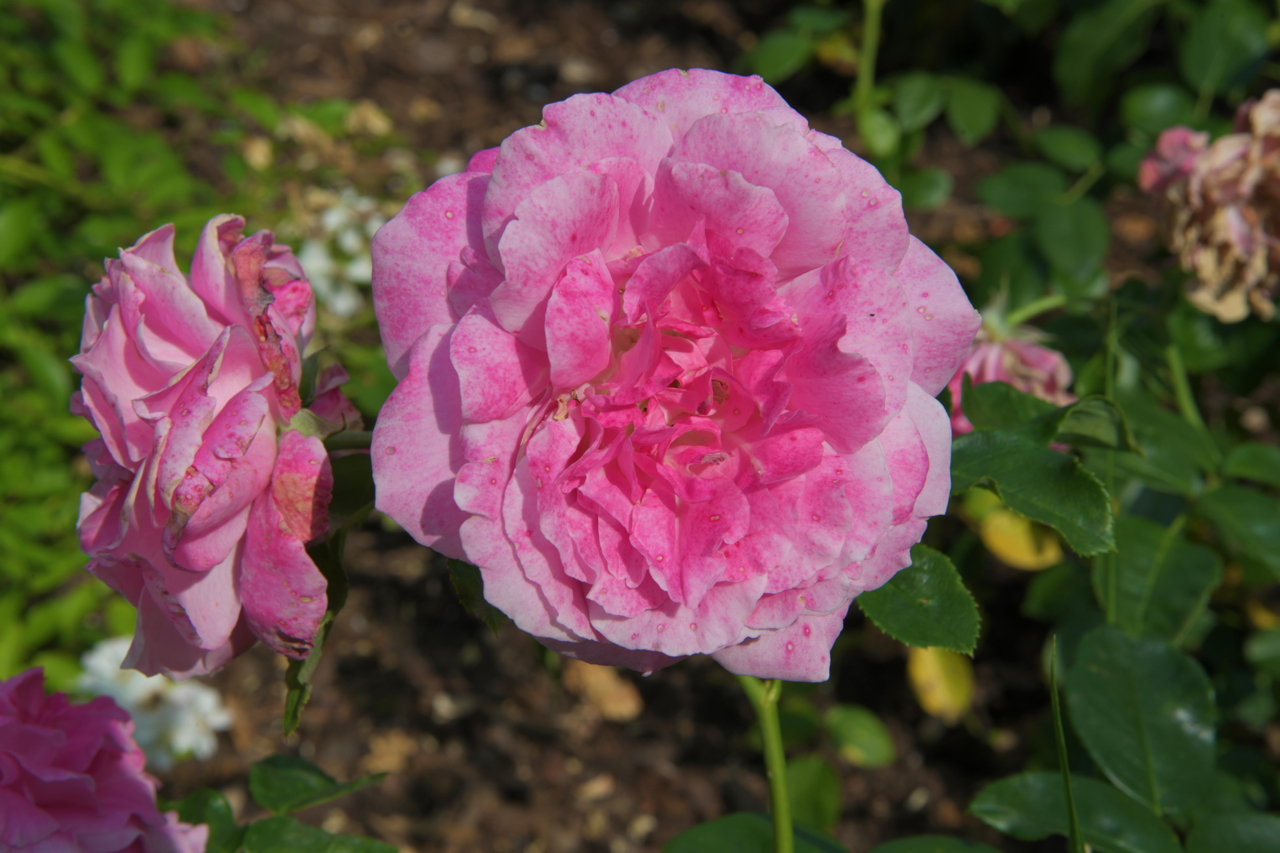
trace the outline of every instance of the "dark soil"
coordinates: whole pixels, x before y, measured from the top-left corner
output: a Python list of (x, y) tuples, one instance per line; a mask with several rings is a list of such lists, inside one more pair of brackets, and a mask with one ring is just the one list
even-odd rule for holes
[[(494, 633), (458, 606), (443, 560), (374, 521), (350, 541), (351, 598), (334, 627), (299, 734), (285, 742), (281, 735), (283, 661), (260, 646), (213, 678), (237, 718), (212, 761), (181, 765), (164, 779), (169, 797), (209, 784), (226, 792), (244, 821), (258, 814), (245, 792), (249, 764), (278, 750), (295, 751), (340, 779), (387, 771), (384, 783), (302, 816), (333, 831), (372, 835), (410, 852), (633, 853), (655, 850), (693, 824), (739, 810), (767, 811), (768, 795), (761, 760), (749, 741), (751, 710), (733, 677), (708, 660), (692, 659), (647, 678), (624, 674), (643, 698), (643, 712), (627, 723), (607, 722), (594, 702), (577, 698), (562, 686), (560, 659), (508, 624)], [(333, 97), (374, 100), (416, 152), (463, 159), (540, 118), (540, 105), (583, 91), (609, 91), (637, 77), (673, 66), (726, 68), (787, 5), (777, 0), (625, 0), (593, 3), (540, 0), (210, 0), (196, 4), (227, 13), (242, 50), (239, 72), (286, 102)], [(1045, 733), (1047, 692), (1038, 668), (1046, 628), (1018, 615), (1028, 575), (989, 561), (966, 578), (984, 604), (984, 634), (974, 659), (977, 688), (973, 712), (951, 728), (922, 713), (905, 680), (905, 649), (866, 624), (855, 608), (836, 650), (833, 678), (809, 697), (820, 710), (837, 701), (866, 705), (888, 722), (899, 756), (888, 768), (861, 771), (818, 743), (841, 773), (845, 807), (835, 836), (856, 853), (897, 837), (933, 831), (983, 841), (1007, 852), (1064, 850), (1061, 839), (1030, 845), (1007, 840), (964, 811), (983, 784), (1021, 770)], [(999, 147), (967, 151), (946, 134), (930, 138), (921, 161), (946, 167), (956, 176), (957, 195), (937, 212), (912, 217), (913, 231), (938, 248), (963, 276), (977, 275), (975, 247), (1011, 226), (974, 201), (973, 185), (1009, 159)], [(1154, 242), (1154, 218), (1145, 199), (1117, 198), (1112, 272), (1151, 274), (1145, 264)], [(814, 115), (814, 124), (856, 145), (850, 125)]]

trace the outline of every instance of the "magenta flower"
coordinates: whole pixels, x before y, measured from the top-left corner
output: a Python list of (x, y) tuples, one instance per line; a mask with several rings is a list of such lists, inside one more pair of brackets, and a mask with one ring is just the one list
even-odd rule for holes
[(156, 801), (157, 782), (144, 772), (145, 757), (133, 738), (133, 719), (109, 698), (101, 697), (82, 705), (71, 704), (65, 694), (44, 695), (42, 669), (32, 669), (0, 683), (0, 850), (27, 853), (204, 853), (209, 827), (179, 823), (176, 812), (159, 813)]
[[(71, 360), (84, 377), (72, 410), (91, 420), (103, 436), (84, 447), (98, 481), (82, 498), (79, 531), (91, 571), (139, 607), (138, 631), (124, 666), (179, 678), (211, 672), (259, 639), (291, 658), (306, 656), (326, 607), (326, 581), (303, 549), (305, 542), (325, 532), (332, 477), (321, 438), (289, 428), (304, 403), (300, 398), (301, 356), (315, 324), (312, 290), (292, 253), (265, 230), (243, 238), (243, 218), (223, 215), (207, 223), (187, 278), (174, 260), (172, 225), (154, 231), (106, 263), (107, 274), (89, 296), (80, 354)], [(347, 377), (339, 367), (320, 376), (314, 409), (334, 430), (356, 425), (359, 417), (337, 389)]]
[(1062, 354), (1028, 339), (1035, 330), (1021, 329), (1025, 339), (1015, 337), (993, 340), (980, 335), (962, 364), (948, 384), (952, 405), (951, 423), (953, 434), (957, 436), (972, 432), (973, 426), (961, 408), (963, 376), (968, 375), (973, 385), (996, 381), (1008, 383), (1018, 390), (1059, 406), (1074, 402), (1077, 398), (1067, 391), (1073, 380), (1071, 368)]
[(415, 197), (374, 239), (374, 300), (390, 365), (400, 383), (381, 413), (372, 442), (379, 507), (427, 546), (481, 567), (487, 599), (549, 647), (588, 661), (652, 670), (691, 654), (711, 654), (732, 672), (799, 680), (826, 679), (830, 650), (852, 599), (904, 567), (929, 518), (947, 503), (950, 429), (935, 396), (954, 372), (980, 322), (949, 268), (908, 233), (898, 196), (874, 168), (817, 131), (757, 77), (673, 70), (638, 80), (613, 94), (580, 95), (545, 108), (543, 125), (525, 128)]

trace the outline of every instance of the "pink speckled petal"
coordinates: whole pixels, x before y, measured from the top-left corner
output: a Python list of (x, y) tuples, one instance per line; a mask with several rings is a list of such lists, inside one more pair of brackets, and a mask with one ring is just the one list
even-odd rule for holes
[(450, 326), (433, 326), (411, 348), (406, 359), (407, 373), (383, 406), (373, 432), (371, 452), (376, 493), (376, 507), (403, 526), (418, 542), (452, 558), (465, 559), (457, 530), (468, 516), (453, 501), (454, 478), (463, 463), (461, 399), (457, 375), (449, 358)]
[[(133, 250), (125, 250), (121, 255), (121, 264), (127, 279), (143, 297), (141, 309), (153, 359), (161, 359), (184, 366), (205, 351), (218, 336), (223, 325), (209, 317), (205, 305), (175, 266), (164, 267)], [(155, 234), (163, 234), (168, 247), (160, 254), (172, 262), (173, 226), (166, 226)]]
[(919, 542), (927, 525), (927, 520), (920, 518), (912, 518), (902, 524), (893, 526), (879, 543), (871, 557), (863, 562), (857, 572), (856, 582), (861, 591), (868, 591), (880, 587), (899, 571), (911, 564), (910, 548)]
[(904, 287), (910, 307), (909, 314), (912, 323), (914, 364), (910, 378), (930, 396), (937, 396), (955, 373), (981, 323), (981, 317), (973, 308), (953, 272), (943, 261), (918, 239), (912, 237), (909, 248), (893, 277)]
[(248, 327), (250, 323), (250, 317), (244, 306), (238, 284), (228, 261), (231, 252), (241, 239), (245, 220), (239, 216), (225, 214), (213, 217), (203, 228), (193, 259), (190, 278), (192, 290), (204, 300), (214, 318), (226, 324)]
[(556, 284), (548, 301), (546, 317), (546, 341), (552, 387), (560, 389), (573, 388), (591, 379), (610, 365), (613, 353), (611, 333), (616, 305), (616, 288), (599, 251), (570, 260), (563, 276)]
[(449, 346), (450, 359), (459, 379), (461, 416), (467, 422), (481, 422), (504, 419), (531, 401), (547, 387), (549, 368), (546, 354), (526, 345), (496, 323), (490, 313), (481, 306), (476, 306), (454, 326)]
[[(266, 491), (255, 502), (246, 534), (240, 576), (240, 588), (245, 616), (253, 633), (274, 651), (294, 659), (304, 659), (311, 651), (327, 606), (327, 582), (305, 550), (305, 541), (294, 535), (286, 515), (281, 512), (272, 493)], [(290, 453), (290, 460), (301, 452)]]
[(695, 68), (690, 70), (671, 69), (639, 79), (615, 91), (615, 95), (642, 107), (666, 125), (674, 138), (679, 139), (701, 117), (712, 114), (752, 112), (766, 110), (778, 110), (777, 123), (789, 121), (799, 126), (807, 126), (803, 118), (788, 106), (783, 98), (758, 76), (744, 77), (706, 69)]
[(930, 466), (929, 455), (909, 409), (905, 408), (890, 421), (877, 439), (884, 451), (889, 471), (893, 481), (893, 523), (900, 524), (913, 516), (915, 504), (925, 484)]
[(592, 624), (607, 639), (626, 649), (645, 649), (676, 657), (699, 653), (710, 654), (760, 633), (747, 627), (746, 622), (762, 594), (765, 578), (758, 576), (740, 583), (720, 583), (710, 589), (695, 610), (669, 600), (663, 607), (644, 611), (631, 618), (614, 616), (594, 602), (589, 603)]
[(542, 319), (548, 295), (569, 261), (575, 257), (609, 245), (614, 240), (619, 214), (619, 188), (612, 178), (581, 171), (560, 176), (540, 186), (516, 207), (514, 220), (506, 227), (499, 245), (505, 279), (489, 296), (490, 304), (501, 327), (519, 335), (524, 342), (544, 348)]
[(928, 471), (924, 485), (915, 503), (914, 516), (924, 518), (946, 513), (950, 495), (950, 474), (951, 432), (947, 414), (940, 402), (912, 382), (905, 410), (909, 413), (920, 435), (928, 455)]
[(373, 269), (372, 285), (374, 306), (388, 361), (394, 375), (401, 379), (408, 370), (403, 358), (412, 345), (431, 325), (456, 322), (447, 297), (447, 274), (450, 262), (457, 261), (463, 248), (483, 246), (478, 227), (478, 210), (483, 201), (487, 178), (471, 173), (462, 173), (440, 179), (426, 190), (413, 196), (399, 214), (377, 232), (371, 246)]
[(189, 645), (167, 619), (161, 607), (148, 595), (143, 595), (138, 605), (138, 625), (133, 642), (121, 666), (124, 669), (135, 669), (146, 675), (161, 674), (178, 681), (184, 681), (192, 677), (207, 675), (219, 669), (230, 660), (253, 645), (255, 638), (244, 619), (240, 621), (225, 644), (215, 649), (205, 650)]
[(673, 139), (663, 123), (624, 99), (598, 93), (575, 95), (565, 101), (544, 106), (542, 124), (517, 131), (503, 141), (493, 169), (493, 175), (483, 214), (483, 228), (490, 254), (494, 254), (503, 230), (513, 215), (520, 216), (516, 208), (548, 181), (610, 158), (625, 158), (635, 161), (648, 174), (653, 174), (660, 159), (668, 154)]
[(889, 270), (895, 269), (908, 250), (910, 238), (899, 192), (889, 185), (874, 166), (841, 146), (840, 140), (814, 132), (811, 137), (831, 161), (841, 176), (845, 192), (846, 207), (842, 219), (844, 230), (840, 254), (855, 258), (861, 263)]
[(662, 314), (661, 306), (676, 286), (693, 271), (704, 267), (705, 263), (695, 248), (686, 243), (675, 243), (647, 256), (639, 265), (627, 284), (623, 298), (623, 309), (628, 323), (637, 324), (645, 313), (651, 311)]
[(845, 181), (827, 156), (791, 126), (777, 125), (759, 113), (731, 115), (712, 115), (698, 120), (677, 144), (672, 158), (738, 172), (750, 184), (772, 190), (788, 217), (788, 229), (770, 257), (785, 280), (837, 258), (844, 238)]
[(721, 235), (729, 246), (747, 248), (765, 257), (772, 253), (788, 229), (788, 216), (772, 189), (753, 185), (736, 171), (719, 169), (707, 164), (666, 159), (661, 163), (655, 182), (651, 218), (655, 225), (655, 233), (669, 240), (685, 240), (700, 219), (705, 220), (706, 229)]
[(141, 563), (144, 582), (151, 598), (164, 610), (169, 620), (190, 645), (206, 650), (214, 650), (226, 644), (240, 616), (241, 606), (237, 590), (236, 570), (240, 555), (238, 548), (223, 561), (205, 572), (192, 572), (174, 568), (162, 559), (152, 558)]
[(787, 628), (763, 633), (756, 639), (723, 649), (712, 656), (730, 672), (766, 679), (777, 678), (789, 681), (818, 682), (827, 680), (830, 676), (830, 651), (843, 627), (848, 605), (836, 612), (825, 615), (802, 615)]
[[(871, 441), (856, 453), (845, 457), (845, 474), (849, 479), (844, 488), (845, 494), (850, 506), (853, 522), (847, 534), (839, 562), (845, 564), (866, 559), (892, 524), (893, 496), (893, 482), (888, 469), (885, 453), (879, 442)], [(949, 483), (949, 469), (944, 469), (943, 474)]]

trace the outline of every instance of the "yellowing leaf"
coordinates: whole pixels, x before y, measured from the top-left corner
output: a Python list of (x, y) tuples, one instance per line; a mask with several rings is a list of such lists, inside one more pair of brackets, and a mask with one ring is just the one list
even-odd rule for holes
[(908, 680), (923, 711), (953, 726), (971, 707), (974, 694), (974, 676), (971, 662), (967, 657), (944, 649), (911, 647), (909, 651), (908, 664)]
[(1249, 599), (1245, 604), (1245, 612), (1251, 624), (1259, 630), (1274, 630), (1280, 627), (1280, 616), (1270, 609), (1258, 599)]
[(985, 546), (1001, 561), (1012, 567), (1035, 572), (1061, 563), (1063, 557), (1062, 549), (1055, 534), (1050, 530), (1006, 508), (988, 511), (979, 525), (980, 536)]

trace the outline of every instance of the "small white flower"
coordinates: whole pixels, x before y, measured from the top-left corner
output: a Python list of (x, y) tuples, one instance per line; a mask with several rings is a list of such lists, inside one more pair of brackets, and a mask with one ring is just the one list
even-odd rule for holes
[(135, 722), (135, 738), (147, 757), (148, 766), (155, 771), (166, 771), (178, 760), (189, 757), (206, 759), (212, 756), (217, 747), (216, 732), (229, 729), (232, 719), (217, 691), (206, 685), (192, 681), (176, 683), (162, 676), (146, 676), (136, 671), (119, 668), (132, 642), (128, 636), (105, 640), (83, 655), (81, 661), (84, 668), (77, 685), (80, 692), (111, 698), (132, 716)]

